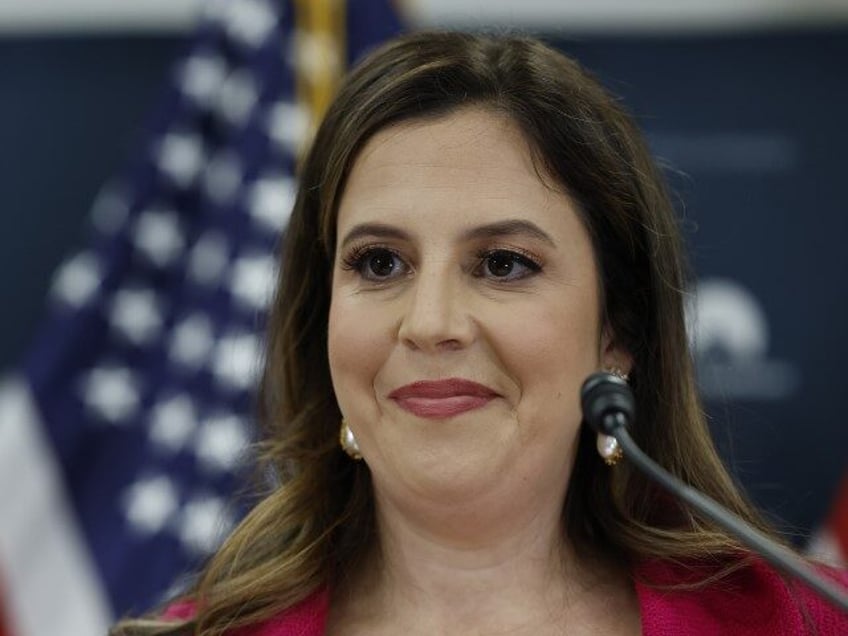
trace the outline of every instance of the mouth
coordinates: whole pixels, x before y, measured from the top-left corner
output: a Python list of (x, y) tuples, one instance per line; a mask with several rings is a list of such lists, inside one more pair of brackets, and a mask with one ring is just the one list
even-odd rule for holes
[(459, 378), (448, 378), (443, 380), (414, 382), (394, 390), (387, 396), (401, 408), (419, 417), (434, 419), (448, 418), (469, 411), (484, 407), (491, 401), (500, 395), (496, 392), (482, 384)]

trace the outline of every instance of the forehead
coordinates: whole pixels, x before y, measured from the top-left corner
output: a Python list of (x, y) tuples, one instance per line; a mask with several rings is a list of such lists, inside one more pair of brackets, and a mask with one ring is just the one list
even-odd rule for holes
[[(482, 175), (489, 171), (501, 169), (509, 171), (534, 172), (528, 143), (517, 125), (506, 115), (482, 108), (466, 108), (438, 117), (407, 120), (377, 132), (368, 142), (355, 163), (354, 170), (393, 169), (409, 163), (425, 170), (456, 158), (464, 159), (467, 164), (464, 168), (471, 172), (478, 172)], [(507, 155), (492, 154), (491, 149), (510, 150)]]
[(419, 226), (428, 232), (508, 219), (525, 219), (551, 226), (566, 225), (560, 229), (567, 234), (576, 218), (573, 202), (561, 189), (553, 186), (553, 180), (542, 175), (534, 162), (530, 146), (517, 125), (505, 115), (480, 108), (469, 108), (434, 119), (422, 119), (400, 123), (380, 131), (369, 140), (355, 161), (340, 202), (337, 226), (339, 236), (349, 227), (358, 223), (385, 222)]

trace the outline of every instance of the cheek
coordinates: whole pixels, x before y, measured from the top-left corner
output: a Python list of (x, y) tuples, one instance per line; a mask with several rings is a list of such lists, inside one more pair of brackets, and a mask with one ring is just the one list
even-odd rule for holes
[(586, 377), (597, 369), (599, 348), (596, 312), (584, 308), (593, 307), (593, 296), (587, 295), (585, 307), (580, 303), (558, 304), (547, 307), (536, 307), (535, 316), (524, 316), (523, 324), (534, 326), (513, 331), (521, 334), (509, 348), (511, 360), (506, 363), (512, 367), (521, 392), (519, 409), (522, 419), (545, 422), (548, 427), (555, 422), (569, 430), (578, 426), (581, 419), (579, 391)]
[[(376, 327), (375, 317), (364, 311), (361, 304), (356, 302), (354, 298), (338, 294), (334, 289), (328, 321), (328, 348), (329, 364), (334, 388), (339, 405), (346, 417), (371, 417), (373, 408), (369, 406), (373, 399), (373, 380), (381, 366), (386, 340), (380, 335), (384, 330)], [(363, 409), (368, 409), (369, 413), (362, 413)]]

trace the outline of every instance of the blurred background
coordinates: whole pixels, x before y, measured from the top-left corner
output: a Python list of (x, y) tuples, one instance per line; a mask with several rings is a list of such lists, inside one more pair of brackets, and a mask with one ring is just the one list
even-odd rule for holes
[(7, 378), (0, 389), (0, 635), (96, 634), (118, 615), (148, 609), (205, 557), (247, 504), (232, 497), (245, 482), (244, 449), (253, 435), (249, 410), (277, 241), (291, 205), (294, 163), (342, 71), (364, 52), (400, 30), (433, 27), (530, 31), (574, 56), (620, 98), (641, 124), (669, 179), (687, 238), (697, 283), (691, 291), (690, 324), (702, 392), (721, 453), (753, 499), (797, 546), (837, 560), (846, 555), (848, 498), (841, 486), (848, 457), (848, 432), (840, 404), (846, 381), (848, 292), (848, 206), (845, 193), (848, 97), (848, 0), (523, 0), (519, 3), (476, 0), (178, 0), (117, 3), (106, 0), (0, 1), (0, 299), (0, 370)]

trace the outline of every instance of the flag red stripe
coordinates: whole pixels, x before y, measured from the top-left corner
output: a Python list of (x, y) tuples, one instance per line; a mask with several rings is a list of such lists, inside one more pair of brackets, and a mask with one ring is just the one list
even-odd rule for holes
[(848, 475), (846, 475), (839, 488), (831, 513), (828, 525), (841, 551), (844, 558), (848, 558)]
[(3, 599), (4, 596), (2, 587), (0, 587), (0, 636), (11, 636), (11, 632), (8, 626), (9, 625), (4, 608)]

